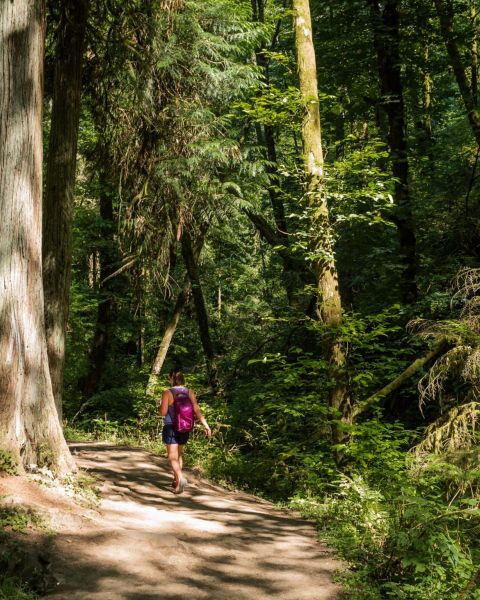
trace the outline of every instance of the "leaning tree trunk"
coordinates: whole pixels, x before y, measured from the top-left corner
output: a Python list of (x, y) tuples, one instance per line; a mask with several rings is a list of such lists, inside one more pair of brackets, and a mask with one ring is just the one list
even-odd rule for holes
[(174, 308), (165, 328), (163, 336), (155, 357), (147, 384), (146, 393), (149, 396), (153, 396), (157, 387), (160, 374), (173, 338), (183, 311), (188, 302), (191, 292), (191, 283), (188, 281), (178, 295), (175, 303)]
[(376, 0), (368, 0), (372, 10), (372, 21), (374, 36), (374, 44), (377, 56), (381, 101), (381, 105), (388, 118), (388, 131), (387, 138), (393, 175), (395, 179), (394, 196), (396, 207), (396, 223), (398, 234), (402, 267), (401, 297), (404, 303), (410, 304), (416, 301), (418, 294), (416, 282), (417, 265), (416, 238), (414, 230), (409, 183), (409, 166), (407, 148), (405, 114), (401, 74), (399, 16), (399, 0), (387, 0), (383, 2)]
[(0, 448), (11, 453), (20, 466), (46, 465), (62, 475), (75, 467), (65, 442), (56, 411), (49, 372), (45, 330), (42, 279), (42, 123), (44, 24), (44, 3), (38, 0), (17, 0), (0, 2), (0, 251)]
[(50, 134), (43, 222), (43, 276), (45, 300), (45, 317), (49, 363), (53, 392), (58, 414), (61, 420), (62, 412), (63, 378), (65, 355), (65, 343), (71, 268), (71, 234), (80, 106), (84, 41), (89, 0), (64, 0), (58, 33)]
[[(330, 395), (330, 404), (341, 416), (344, 421), (349, 421), (350, 407), (350, 400), (344, 380), (345, 358), (344, 350), (335, 337), (335, 330), (342, 322), (341, 302), (329, 215), (329, 210), (323, 190), (323, 166), (324, 162), (321, 141), (321, 128), (317, 81), (316, 61), (313, 40), (309, 0), (293, 0), (297, 60), (300, 89), (304, 104), (304, 115), (302, 129), (304, 164), (308, 202), (312, 221), (312, 229), (318, 233), (312, 242), (313, 268), (316, 276), (318, 297), (317, 308), (317, 315), (320, 321), (325, 324), (327, 341), (326, 349), (336, 383)], [(334, 426), (333, 435), (335, 442), (341, 441), (344, 436), (341, 428)]]
[[(196, 266), (202, 251), (209, 223), (205, 222), (199, 232), (193, 245), (192, 245), (189, 237), (189, 244), (192, 254), (188, 259), (193, 266), (193, 270), (190, 266), (190, 273), (187, 272), (184, 285), (177, 298), (172, 312), (165, 328), (164, 333), (154, 360), (146, 389), (146, 395), (153, 396), (158, 383), (159, 377), (174, 335), (184, 309), (190, 299), (192, 290), (191, 277), (198, 277), (198, 269)], [(213, 353), (212, 343), (207, 341), (206, 348), (212, 348)], [(208, 319), (207, 324), (208, 341), (210, 337), (208, 331)], [(213, 373), (213, 382), (216, 383), (215, 378), (215, 373)], [(209, 369), (210, 378), (212, 379), (212, 375)], [(214, 362), (214, 357), (212, 354), (212, 359)]]

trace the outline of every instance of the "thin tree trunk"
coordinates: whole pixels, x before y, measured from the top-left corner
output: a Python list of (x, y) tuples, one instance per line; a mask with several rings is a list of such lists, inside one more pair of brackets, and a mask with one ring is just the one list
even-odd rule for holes
[(141, 267), (135, 269), (134, 281), (136, 296), (136, 308), (135, 312), (136, 316), (135, 322), (136, 330), (136, 355), (137, 367), (140, 368), (144, 365), (144, 321), (145, 316), (144, 285), (144, 269)]
[(417, 264), (416, 244), (408, 179), (409, 169), (406, 134), (406, 124), (400, 66), (399, 0), (387, 0), (381, 3), (377, 0), (368, 0), (372, 10), (372, 22), (374, 34), (374, 44), (377, 55), (380, 89), (382, 98), (381, 103), (388, 120), (388, 143), (393, 174), (395, 181), (396, 224), (398, 233), (401, 259), (403, 265), (401, 291), (402, 301), (408, 304), (416, 301), (418, 294), (416, 282)]
[(446, 4), (444, 0), (434, 0), (435, 5), (440, 22), (441, 30), (460, 93), (467, 112), (468, 119), (474, 136), (477, 143), (480, 147), (480, 114), (471, 88), (469, 84), (460, 53), (455, 37), (453, 26), (453, 15), (452, 8)]
[(42, 281), (42, 122), (44, 27), (45, 10), (44, 3), (38, 0), (19, 0), (0, 4), (0, 290), (0, 448), (11, 453), (20, 466), (46, 465), (62, 475), (75, 468), (74, 463), (64, 440), (55, 405), (49, 371), (44, 316), (44, 303)]
[(84, 41), (88, 10), (88, 0), (65, 0), (61, 6), (62, 12), (58, 32), (54, 86), (43, 220), (43, 280), (45, 299), (45, 318), (49, 364), (53, 391), (58, 414), (61, 420), (62, 412), (63, 378), (65, 355), (65, 342), (71, 270), (71, 232), (80, 106)]
[[(169, 320), (166, 327), (152, 367), (146, 390), (146, 394), (150, 396), (154, 395), (156, 386), (172, 340), (182, 314), (183, 310), (190, 300), (192, 288), (191, 281), (187, 272), (183, 288), (178, 296)], [(197, 263), (202, 251), (209, 223), (204, 222), (192, 246), (193, 264)]]
[(195, 251), (193, 245), (189, 232), (185, 231), (182, 238), (182, 252), (187, 272), (192, 288), (192, 294), (194, 302), (201, 341), (206, 361), (208, 377), (210, 385), (215, 389), (217, 386), (217, 372), (214, 347), (210, 335), (208, 314), (201, 284), (198, 266), (198, 255)]
[(100, 297), (98, 305), (96, 326), (90, 352), (90, 368), (83, 382), (82, 389), (84, 396), (88, 398), (98, 391), (104, 371), (111, 339), (111, 331), (114, 318), (114, 298), (116, 283), (115, 278), (109, 277), (115, 272), (118, 259), (113, 233), (114, 225), (113, 194), (108, 176), (103, 166), (100, 175), (100, 215), (102, 224), (99, 233), (102, 243), (99, 250), (100, 258)]
[(434, 164), (432, 150), (432, 138), (433, 134), (432, 117), (432, 97), (433, 83), (430, 68), (430, 43), (428, 39), (428, 24), (426, 21), (422, 30), (422, 42), (421, 40), (422, 58), (421, 74), (422, 82), (422, 113), (420, 121), (421, 138), (420, 147), (421, 153), (430, 159), (428, 167), (429, 171), (434, 168)]
[[(280, 254), (283, 266), (283, 281), (289, 306), (293, 308), (298, 308), (298, 289), (303, 287), (305, 282), (299, 281), (299, 272), (298, 265), (288, 249), (290, 243), (284, 205), (279, 193), (280, 179), (278, 171), (276, 145), (273, 125), (265, 124), (262, 129), (261, 125), (257, 125), (256, 130), (258, 143), (264, 147), (267, 164), (266, 169), (269, 179), (268, 192), (274, 220), (276, 227), (276, 237), (278, 241), (275, 245), (284, 247), (288, 250)], [(269, 86), (269, 60), (265, 54), (265, 44), (256, 51), (256, 64), (261, 68), (265, 84)], [(265, 23), (265, 0), (252, 0), (253, 20), (261, 23)], [(275, 39), (278, 34), (276, 30)]]
[(477, 0), (469, 0), (469, 9), (472, 32), (472, 35), (470, 47), (470, 54), (471, 62), (470, 60), (471, 74), (471, 87), (474, 105), (478, 107), (478, 15)]
[(146, 392), (147, 396), (153, 396), (157, 387), (160, 374), (164, 363), (172, 340), (176, 330), (183, 311), (189, 300), (191, 292), (191, 283), (188, 281), (178, 295), (175, 305), (169, 320), (165, 328), (162, 340), (157, 351), (152, 367), (147, 385)]
[[(304, 102), (304, 115), (302, 127), (304, 162), (308, 198), (313, 228), (317, 233), (312, 243), (312, 250), (315, 255), (313, 262), (313, 268), (316, 276), (318, 297), (317, 308), (317, 317), (328, 328), (327, 355), (332, 366), (332, 374), (337, 382), (330, 396), (330, 404), (339, 414), (343, 420), (350, 421), (350, 398), (344, 381), (345, 357), (344, 350), (335, 337), (335, 330), (342, 322), (341, 302), (329, 215), (329, 210), (323, 191), (323, 166), (324, 162), (321, 141), (321, 128), (317, 81), (316, 61), (313, 40), (309, 0), (293, 0), (295, 34), (300, 91)], [(334, 426), (333, 437), (335, 442), (341, 441), (344, 436), (340, 427)]]
[(459, 593), (456, 600), (466, 600), (469, 596), (470, 592), (474, 592), (480, 582), (480, 568), (474, 572), (464, 588)]

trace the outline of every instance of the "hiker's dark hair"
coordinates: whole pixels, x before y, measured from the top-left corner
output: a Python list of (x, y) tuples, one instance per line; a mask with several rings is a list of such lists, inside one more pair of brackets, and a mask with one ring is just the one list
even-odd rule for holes
[(170, 371), (169, 376), (171, 380), (173, 386), (177, 386), (184, 385), (185, 383), (185, 378), (180, 368), (176, 367)]

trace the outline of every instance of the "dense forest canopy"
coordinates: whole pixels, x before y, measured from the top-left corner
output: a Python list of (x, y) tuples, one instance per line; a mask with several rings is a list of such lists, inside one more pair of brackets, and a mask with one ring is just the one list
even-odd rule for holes
[(0, 335), (0, 457), (9, 452), (21, 468), (45, 464), (61, 475), (75, 468), (62, 434), (122, 438), (153, 446), (158, 438), (158, 399), (170, 368), (181, 365), (212, 423), (213, 441), (195, 438), (189, 456), (210, 476), (298, 508), (316, 520), (342, 556), (352, 564), (351, 598), (480, 599), (480, 472), (479, 465), (480, 365), (478, 303), (480, 291), (480, 114), (478, 104), (478, 0), (291, 0), (46, 0), (15, 0), (0, 4), (0, 236), (2, 241)]

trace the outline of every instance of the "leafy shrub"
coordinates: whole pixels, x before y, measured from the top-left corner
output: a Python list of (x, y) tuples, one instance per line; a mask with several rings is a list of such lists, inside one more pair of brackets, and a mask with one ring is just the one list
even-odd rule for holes
[(17, 466), (11, 454), (3, 449), (0, 449), (0, 471), (8, 474), (13, 475), (17, 474)]
[[(315, 519), (320, 529), (344, 559), (348, 561), (353, 570), (346, 580), (353, 590), (351, 598), (375, 598), (378, 593), (382, 597), (406, 600), (443, 600), (454, 597), (466, 590), (478, 567), (480, 556), (478, 533), (480, 529), (480, 500), (464, 496), (447, 500), (444, 493), (445, 482), (438, 478), (438, 472), (420, 474), (410, 468), (406, 468), (393, 480), (385, 479), (382, 485), (371, 486), (360, 476), (342, 477), (335, 492), (322, 498), (295, 496), (290, 505), (307, 517)], [(464, 597), (473, 600), (480, 598), (479, 590), (473, 589)]]
[(30, 529), (34, 527), (41, 527), (43, 524), (41, 517), (30, 509), (17, 506), (0, 506), (0, 532), (9, 531), (25, 533)]

